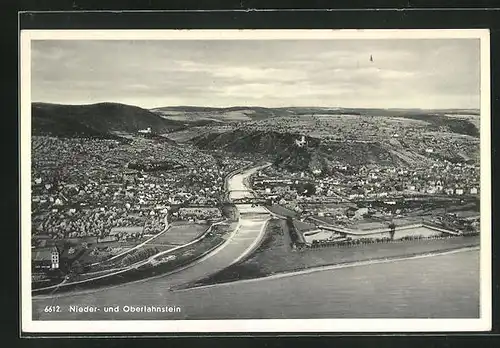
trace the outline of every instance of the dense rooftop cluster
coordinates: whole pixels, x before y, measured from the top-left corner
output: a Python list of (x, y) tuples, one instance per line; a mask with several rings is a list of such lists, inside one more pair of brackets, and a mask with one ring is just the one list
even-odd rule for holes
[[(33, 234), (48, 234), (55, 238), (67, 238), (91, 236), (107, 237), (113, 227), (144, 226), (144, 233), (149, 234), (161, 231), (164, 226), (161, 216), (165, 216), (171, 206), (183, 206), (190, 205), (216, 207), (224, 198), (224, 178), (230, 172), (252, 162), (248, 159), (216, 157), (189, 146), (180, 146), (167, 142), (144, 139), (138, 137), (126, 142), (120, 142), (115, 140), (59, 138), (35, 135), (32, 139), (32, 216)], [(156, 168), (152, 166), (140, 170), (130, 169), (130, 163), (171, 163), (173, 166)]]
[[(476, 202), (479, 198), (479, 167), (473, 164), (461, 163), (453, 163), (446, 161), (435, 161), (432, 165), (425, 167), (402, 167), (362, 166), (354, 167), (343, 165), (334, 166), (330, 173), (315, 173), (282, 171), (275, 167), (266, 168), (252, 177), (253, 185), (259, 195), (300, 214), (303, 218), (310, 215), (328, 218), (327, 222), (344, 225), (363, 220), (367, 216), (376, 220), (385, 221), (395, 218), (422, 216), (428, 214), (433, 215), (428, 222), (435, 222), (457, 230), (472, 228), (477, 229), (478, 225), (474, 221), (480, 214), (473, 214), (472, 220), (464, 220), (460, 215), (446, 214), (445, 210), (435, 210), (443, 205), (460, 205), (464, 206), (465, 202)], [(425, 214), (422, 206), (429, 206)]]

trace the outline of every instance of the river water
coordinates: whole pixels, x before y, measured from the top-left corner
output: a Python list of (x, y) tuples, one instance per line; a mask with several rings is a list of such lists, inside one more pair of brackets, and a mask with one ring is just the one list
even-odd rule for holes
[[(240, 220), (240, 227), (228, 243), (211, 257), (185, 270), (175, 274), (77, 294), (73, 293), (62, 294), (52, 298), (34, 297), (33, 302), (33, 320), (148, 320), (191, 319), (256, 319), (341, 318), (477, 318), (479, 314), (479, 251), (465, 251), (422, 258), (364, 265), (278, 278), (266, 278), (248, 282), (239, 282), (182, 291), (171, 291), (172, 287), (204, 276), (228, 266), (239, 256), (247, 252), (259, 235), (267, 216), (260, 211), (261, 207), (246, 205)], [(245, 179), (259, 168), (253, 168), (231, 178), (228, 182), (228, 190), (234, 190), (231, 199), (253, 196), (245, 185)], [(173, 306), (181, 308), (180, 312), (169, 313), (123, 312), (124, 306)], [(69, 312), (69, 307), (76, 306), (94, 306), (100, 310), (92, 313)], [(61, 306), (61, 313), (45, 313), (44, 308), (49, 305)], [(104, 312), (105, 307), (117, 307), (121, 310), (117, 312)]]
[(254, 198), (254, 194), (246, 185), (246, 180), (253, 174), (264, 168), (269, 166), (271, 164), (267, 164), (256, 167), (250, 168), (241, 173), (236, 174), (229, 178), (228, 183), (229, 198), (232, 200), (236, 199), (249, 198)]
[[(271, 319), (314, 318), (479, 318), (479, 251), (471, 250), (422, 258), (350, 267), (280, 278), (270, 278), (247, 282), (240, 282), (176, 292), (168, 290), (168, 277), (157, 278), (78, 295), (66, 295), (53, 299), (33, 299), (33, 320), (40, 320), (141, 320), (154, 319), (158, 320), (181, 319), (241, 319), (262, 318)], [(69, 313), (69, 305), (116, 306), (177, 306), (181, 308), (181, 313), (106, 313), (102, 311), (94, 313)], [(55, 314), (44, 313), (43, 308), (47, 305), (59, 305), (63, 312)]]

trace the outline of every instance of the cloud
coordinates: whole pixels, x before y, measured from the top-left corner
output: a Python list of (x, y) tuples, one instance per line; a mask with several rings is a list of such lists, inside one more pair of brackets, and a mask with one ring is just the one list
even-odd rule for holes
[[(172, 105), (192, 105), (223, 106), (240, 105), (285, 106), (315, 105), (320, 106), (401, 107), (458, 108), (479, 107), (479, 40), (384, 40), (232, 41), (37, 41), (32, 43), (32, 95), (34, 100), (67, 103), (90, 103), (100, 101), (118, 101), (145, 107)], [(373, 55), (373, 62), (368, 58)]]

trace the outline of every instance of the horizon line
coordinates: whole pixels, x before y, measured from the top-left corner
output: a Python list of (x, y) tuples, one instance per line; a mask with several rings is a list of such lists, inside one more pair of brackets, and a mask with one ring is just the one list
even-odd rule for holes
[(225, 106), (195, 105), (167, 105), (148, 107), (131, 104), (115, 101), (104, 101), (81, 103), (67, 103), (43, 101), (31, 101), (31, 104), (46, 104), (70, 106), (87, 106), (103, 104), (117, 104), (131, 106), (141, 108), (147, 110), (151, 110), (163, 108), (207, 108), (216, 109), (239, 108), (260, 108), (273, 109), (296, 108), (311, 108), (334, 109), (369, 109), (392, 110), (463, 110), (480, 111), (480, 108), (474, 107), (440, 107), (430, 108), (413, 106), (403, 107), (390, 107), (368, 106), (313, 106), (309, 105), (293, 106), (273, 106), (251, 105), (239, 105), (237, 104)]

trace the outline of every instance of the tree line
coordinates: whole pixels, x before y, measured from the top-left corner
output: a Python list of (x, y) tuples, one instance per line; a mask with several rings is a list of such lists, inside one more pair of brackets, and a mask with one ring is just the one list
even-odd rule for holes
[(128, 266), (130, 265), (146, 259), (158, 253), (159, 253), (159, 251), (157, 247), (153, 247), (155, 248), (150, 248), (139, 250), (132, 254), (130, 254), (124, 257), (121, 262), (123, 266)]

